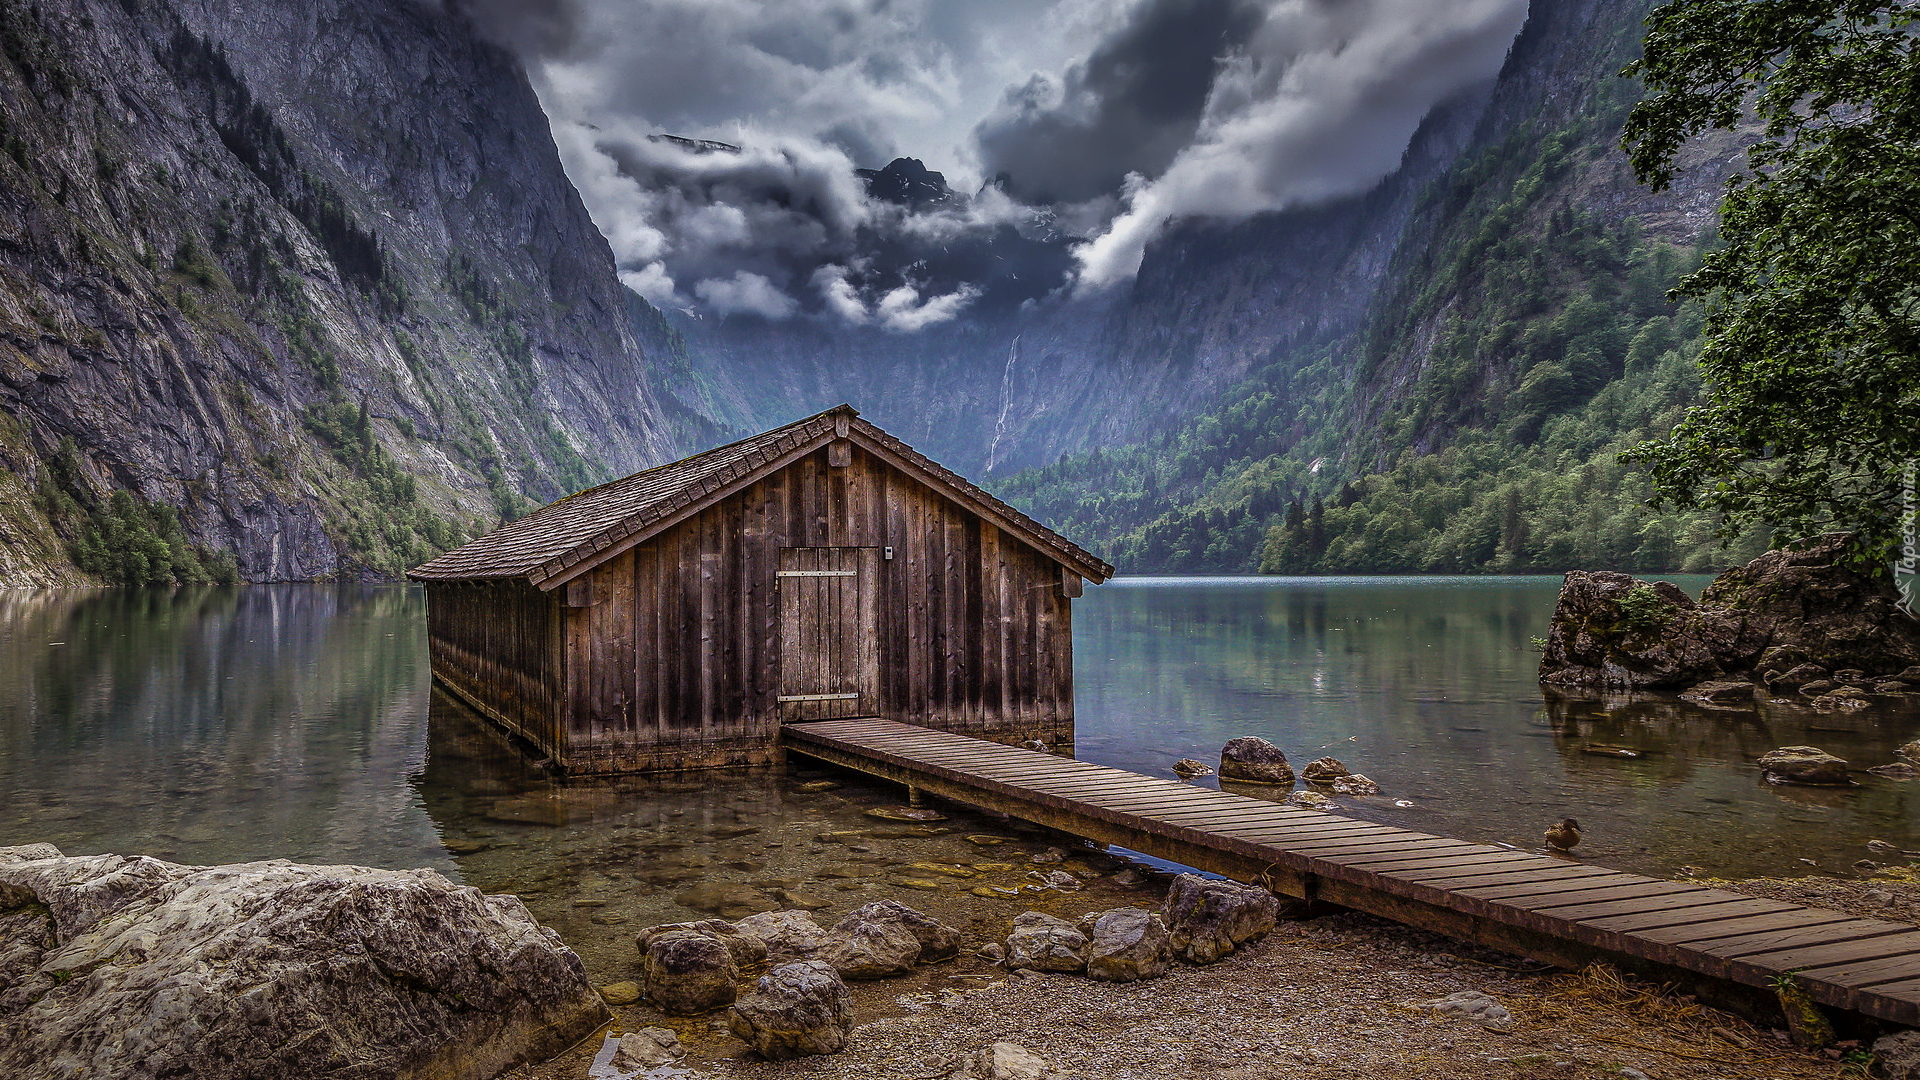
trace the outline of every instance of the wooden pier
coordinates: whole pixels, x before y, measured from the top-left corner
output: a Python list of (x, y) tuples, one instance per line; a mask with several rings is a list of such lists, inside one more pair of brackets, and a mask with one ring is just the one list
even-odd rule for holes
[(1737, 1005), (1757, 1006), (1770, 981), (1789, 972), (1821, 1004), (1908, 1026), (1920, 1026), (1920, 929), (1910, 924), (1862, 918), (1593, 866), (1580, 861), (1455, 840), (1184, 784), (887, 720), (844, 719), (785, 725), (788, 749), (948, 798), (1244, 881), (1260, 881), (1282, 895), (1327, 902), (1572, 968), (1600, 960)]

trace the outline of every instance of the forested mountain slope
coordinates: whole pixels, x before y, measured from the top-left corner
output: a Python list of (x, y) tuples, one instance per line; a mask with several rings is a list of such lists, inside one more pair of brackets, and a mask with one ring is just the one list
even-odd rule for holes
[(1719, 551), (1704, 518), (1645, 510), (1646, 483), (1617, 460), (1618, 451), (1668, 427), (1700, 391), (1693, 361), (1702, 314), (1670, 305), (1663, 294), (1709, 244), (1719, 187), (1744, 139), (1732, 134), (1697, 149), (1673, 189), (1654, 198), (1634, 183), (1616, 141), (1638, 88), (1615, 75), (1637, 52), (1641, 21), (1651, 4), (1536, 3), (1462, 155), (1423, 187), (1358, 329), (1306, 352), (1278, 355), (1204, 413), (1148, 441), (1074, 456), (1001, 482), (1000, 493), (1067, 533), (1090, 542), (1126, 571), (1437, 572), (1560, 570), (1576, 564), (1652, 570), (1704, 569), (1736, 556)]
[(712, 438), (715, 430), (669, 396), (636, 339), (608, 249), (561, 169), (545, 119), (517, 63), (438, 5), (357, 0), (76, 0), (55, 4), (0, 0), (0, 480), (0, 584), (387, 576), (507, 514)]

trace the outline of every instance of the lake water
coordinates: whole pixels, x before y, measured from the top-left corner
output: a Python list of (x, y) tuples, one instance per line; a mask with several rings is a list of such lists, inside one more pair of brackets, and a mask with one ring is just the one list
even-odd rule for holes
[[(757, 907), (805, 904), (827, 916), (885, 894), (971, 922), (997, 898), (1044, 908), (1049, 897), (1015, 893), (1053, 853), (1107, 892), (1114, 861), (1028, 828), (951, 808), (952, 820), (931, 828), (882, 823), (864, 811), (899, 803), (900, 789), (816, 770), (559, 785), (534, 772), (490, 730), (431, 687), (425, 655), (423, 594), (403, 587), (305, 585), (142, 591), (0, 591), (0, 845), (48, 840), (71, 853), (117, 851), (203, 864), (259, 858), (437, 868), (490, 891), (517, 891), (597, 967), (611, 965), (632, 927), (708, 911), (736, 916)], [(1843, 715), (1776, 703), (1745, 711), (1700, 709), (1671, 700), (1550, 703), (1541, 697), (1530, 638), (1544, 634), (1559, 583), (1553, 578), (1124, 580), (1091, 590), (1075, 605), (1078, 757), (1160, 776), (1181, 756), (1212, 760), (1228, 737), (1263, 734), (1299, 763), (1329, 753), (1382, 784), (1381, 797), (1343, 801), (1351, 814), (1435, 833), (1537, 849), (1542, 828), (1564, 815), (1579, 818), (1587, 835), (1580, 854), (1596, 862), (1664, 876), (1845, 873), (1872, 837), (1920, 844), (1920, 786), (1864, 775), (1851, 791), (1785, 788), (1762, 783), (1752, 761), (1773, 746), (1813, 743), (1865, 767), (1890, 761), (1893, 747), (1920, 734), (1920, 707), (1901, 701)], [(1632, 761), (1583, 753), (1591, 743), (1633, 746), (1645, 755)]]

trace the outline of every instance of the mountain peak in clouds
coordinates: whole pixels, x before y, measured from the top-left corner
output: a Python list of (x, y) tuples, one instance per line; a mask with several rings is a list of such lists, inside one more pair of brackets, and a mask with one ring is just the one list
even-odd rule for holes
[(856, 169), (856, 173), (865, 184), (867, 194), (871, 197), (917, 209), (952, 204), (959, 201), (959, 195), (949, 186), (942, 172), (930, 170), (917, 158), (897, 158), (881, 169)]

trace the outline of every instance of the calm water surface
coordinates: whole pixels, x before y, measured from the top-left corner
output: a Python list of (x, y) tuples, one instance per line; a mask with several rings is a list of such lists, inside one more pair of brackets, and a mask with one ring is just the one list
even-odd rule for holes
[[(740, 774), (559, 785), (534, 772), (490, 730), (430, 688), (421, 593), (408, 588), (312, 585), (150, 591), (0, 590), (0, 845), (47, 840), (70, 852), (139, 852), (196, 864), (269, 857), (436, 868), (486, 889), (518, 892), (597, 966), (611, 965), (632, 927), (707, 910), (736, 917), (758, 907), (813, 905), (825, 916), (885, 894), (975, 922), (996, 897), (1034, 907), (1032, 895), (1013, 896), (1058, 838), (960, 811), (933, 828), (881, 823), (863, 811), (898, 803), (900, 790), (821, 772)], [(1871, 837), (1913, 841), (1920, 832), (1920, 787), (1866, 775), (1848, 792), (1766, 786), (1751, 763), (1771, 747), (1811, 742), (1864, 767), (1890, 761), (1892, 748), (1920, 734), (1920, 707), (1902, 702), (1839, 715), (1779, 703), (1745, 711), (1699, 709), (1671, 700), (1547, 702), (1535, 681), (1532, 636), (1545, 634), (1557, 578), (1429, 579), (1127, 579), (1092, 590), (1075, 607), (1080, 758), (1161, 776), (1178, 757), (1213, 759), (1226, 738), (1259, 733), (1301, 762), (1329, 753), (1383, 785), (1382, 797), (1346, 801), (1349, 813), (1432, 832), (1535, 849), (1545, 824), (1571, 814), (1587, 829), (1581, 855), (1604, 864), (1669, 876), (1691, 866), (1713, 875), (1845, 873)], [(1586, 755), (1593, 742), (1642, 749), (1639, 761)], [(1068, 869), (1112, 870), (1099, 853), (1068, 850)]]

